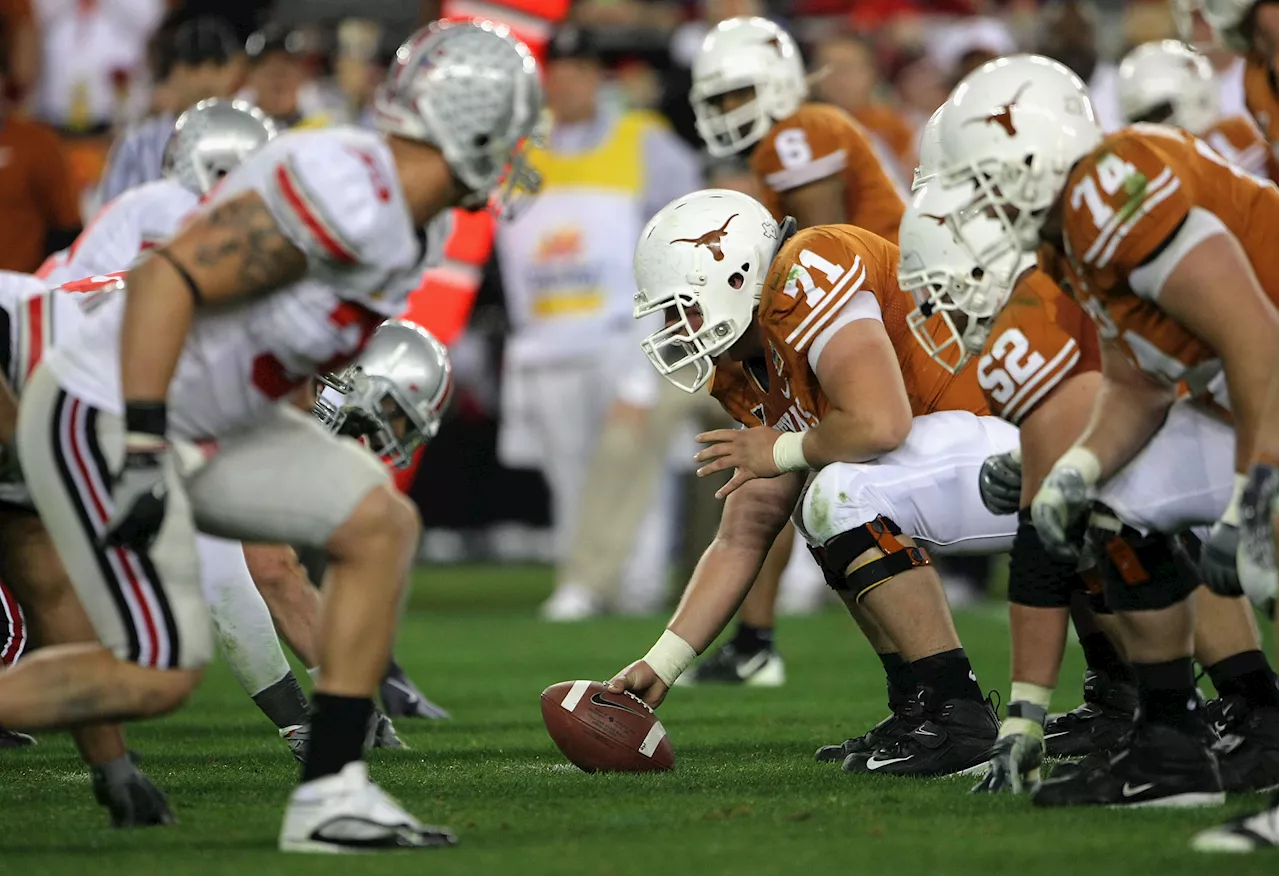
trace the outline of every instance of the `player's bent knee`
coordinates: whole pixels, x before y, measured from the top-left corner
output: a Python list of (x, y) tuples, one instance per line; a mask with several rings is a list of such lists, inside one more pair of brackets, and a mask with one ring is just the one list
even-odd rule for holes
[(389, 484), (383, 484), (367, 493), (349, 517), (331, 536), (326, 546), (331, 556), (338, 560), (354, 557), (373, 550), (412, 550), (422, 527), (415, 504)]
[(185, 669), (146, 670), (145, 680), (138, 684), (138, 702), (137, 713), (141, 716), (157, 717), (173, 712), (182, 706), (198, 686), (203, 676), (203, 668), (183, 668)]
[(823, 547), (820, 561), (824, 568), (836, 573), (828, 576), (828, 582), (844, 597), (859, 602), (869, 593), (895, 577), (917, 568), (932, 565), (928, 552), (918, 545), (903, 543), (899, 538), (902, 534), (901, 528), (892, 520), (882, 515), (867, 523), (831, 538)]
[(1018, 526), (1010, 556), (1008, 598), (1011, 603), (1036, 608), (1064, 608), (1070, 605), (1073, 592), (1081, 588), (1082, 584), (1074, 560), (1060, 560), (1049, 553), (1043, 545), (1031, 520), (1030, 509), (1024, 509), (1018, 512)]
[(1145, 536), (1122, 524), (1103, 508), (1091, 515), (1089, 542), (1094, 545), (1106, 600), (1113, 611), (1120, 612), (1161, 610), (1184, 602), (1200, 584), (1194, 562), (1181, 542), (1177, 538), (1154, 532)]

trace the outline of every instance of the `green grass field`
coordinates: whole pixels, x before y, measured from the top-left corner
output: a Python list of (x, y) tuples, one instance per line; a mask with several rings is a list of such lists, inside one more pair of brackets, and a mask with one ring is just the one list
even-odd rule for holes
[[(885, 712), (879, 665), (840, 612), (783, 622), (779, 636), (791, 678), (777, 690), (676, 689), (660, 712), (676, 749), (677, 768), (662, 775), (585, 775), (566, 765), (541, 726), (538, 695), (550, 683), (582, 677), (603, 678), (644, 651), (662, 626), (658, 619), (615, 619), (568, 628), (534, 621), (532, 610), (551, 584), (545, 570), (439, 569), (422, 572), (397, 652), (416, 680), (456, 717), (450, 722), (399, 722), (411, 751), (373, 753), (375, 778), (425, 820), (452, 825), (462, 840), (455, 849), (359, 858), (284, 857), (274, 850), (282, 807), (297, 771), (288, 750), (219, 664), (191, 703), (178, 715), (130, 729), (131, 744), (145, 755), (144, 768), (166, 791), (180, 821), (176, 828), (113, 832), (91, 798), (87, 776), (66, 739), (46, 734), (37, 748), (0, 754), (4, 806), (0, 874), (76, 876), (226, 874), (237, 876), (399, 874), (807, 874), (1089, 874), (1276, 873), (1276, 855), (1206, 859), (1186, 850), (1191, 833), (1260, 801), (1234, 798), (1225, 809), (1182, 811), (1036, 811), (1023, 799), (968, 796), (971, 779), (919, 781), (851, 777), (811, 758), (816, 746), (865, 729)], [(985, 686), (1007, 691), (1007, 631), (999, 605), (958, 616), (963, 638)], [(1074, 706), (1081, 661), (1072, 653), (1057, 708)]]

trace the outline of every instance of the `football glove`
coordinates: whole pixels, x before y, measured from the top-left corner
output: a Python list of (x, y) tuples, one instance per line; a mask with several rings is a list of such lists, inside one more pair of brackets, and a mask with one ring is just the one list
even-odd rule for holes
[(1000, 516), (1017, 513), (1020, 504), (1022, 475), (1020, 450), (1016, 448), (1012, 451), (987, 457), (981, 466), (979, 482), (981, 499), (985, 507), (993, 514)]
[(123, 467), (111, 489), (113, 509), (102, 539), (105, 547), (121, 547), (144, 552), (150, 547), (163, 525), (167, 500), (167, 490), (164, 478), (164, 467), (169, 451), (169, 445), (164, 434), (164, 404), (126, 405), (125, 459)]
[(1078, 559), (1087, 519), (1086, 512), (1094, 499), (1098, 470), (1097, 460), (1092, 453), (1082, 448), (1074, 448), (1057, 461), (1042, 483), (1032, 502), (1031, 513), (1033, 523), (1046, 550), (1060, 559)]
[(1254, 604), (1269, 614), (1274, 614), (1277, 591), (1277, 557), (1276, 524), (1277, 506), (1280, 502), (1280, 476), (1275, 465), (1256, 462), (1251, 468), (1242, 495), (1240, 510), (1240, 543), (1237, 555), (1237, 569), (1241, 588)]
[(1240, 528), (1220, 519), (1212, 527), (1208, 537), (1201, 546), (1198, 566), (1201, 579), (1210, 590), (1224, 596), (1238, 596), (1242, 594), (1236, 563), (1240, 537)]
[(978, 784), (972, 789), (972, 793), (998, 793), (1006, 790), (1016, 794), (1028, 791), (1039, 782), (1044, 751), (1042, 723), (1024, 718), (1007, 718), (1002, 724), (995, 744), (991, 750), (988, 772)]

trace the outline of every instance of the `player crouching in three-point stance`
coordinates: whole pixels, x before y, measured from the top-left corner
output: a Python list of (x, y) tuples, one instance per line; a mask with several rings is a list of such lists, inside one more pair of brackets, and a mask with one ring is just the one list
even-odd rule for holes
[(705, 433), (700, 474), (735, 468), (735, 476), (719, 493), (726, 501), (716, 539), (703, 555), (674, 618), (654, 649), (611, 681), (614, 689), (630, 689), (657, 706), (681, 671), (721, 632), (759, 570), (772, 540), (793, 513), (797, 528), (815, 550), (831, 583), (883, 659), (902, 702), (891, 718), (864, 737), (831, 748), (849, 771), (917, 775), (951, 774), (982, 765), (997, 726), (953, 627), (940, 582), (919, 539), (941, 550), (995, 551), (1009, 548), (1015, 526), (983, 509), (978, 493), (978, 467), (990, 449), (1010, 449), (1017, 440), (1013, 427), (989, 417), (971, 373), (953, 374), (917, 349), (906, 322), (907, 303), (896, 282), (897, 247), (854, 226), (817, 226), (789, 236), (790, 221), (780, 227), (764, 207), (745, 195), (712, 189), (670, 203), (647, 226), (636, 249), (637, 316), (665, 311), (668, 324), (642, 344), (655, 368), (679, 387), (696, 392), (714, 377), (712, 392), (745, 429)]
[[(968, 76), (944, 107), (939, 129), (947, 161), (938, 180), (972, 195), (948, 220), (985, 270), (1000, 270), (997, 256), (1010, 250), (1040, 251), (1040, 267), (1073, 296), (1098, 327), (1103, 378), (1081, 437), (1052, 466), (1031, 503), (1031, 517), (1046, 549), (1074, 557), (1087, 529), (1117, 572), (1104, 582), (1139, 686), (1138, 723), (1112, 757), (1040, 784), (1031, 798), (1039, 804), (1192, 805), (1222, 802), (1222, 783), (1198, 703), (1191, 662), (1195, 617), (1190, 596), (1200, 580), (1222, 593), (1239, 594), (1234, 562), (1245, 470), (1274, 378), (1277, 346), (1277, 194), (1274, 185), (1252, 179), (1193, 137), (1168, 126), (1135, 125), (1103, 138), (1084, 84), (1061, 64), (1034, 55), (993, 60)], [(1179, 544), (1158, 536), (1212, 523), (1196, 576)], [(995, 246), (968, 239), (970, 219), (989, 216), (1001, 221), (1006, 233)], [(1275, 680), (1263, 662), (1250, 673), (1252, 696), (1275, 712)], [(1161, 553), (1166, 573), (1150, 568), (1150, 555), (1116, 536), (1136, 532)], [(1175, 401), (1184, 382), (1192, 398)]]
[(175, 239), (143, 260), (127, 277), (127, 291), (104, 294), (74, 337), (38, 367), (22, 400), (18, 429), (21, 458), (35, 500), (104, 646), (52, 651), (0, 676), (0, 726), (47, 727), (155, 715), (178, 707), (198, 683), (213, 646), (208, 609), (200, 597), (194, 532), (323, 547), (331, 557), (321, 622), (321, 672), (314, 699), (309, 757), (286, 812), (279, 843), (284, 850), (323, 851), (433, 846), (453, 841), (450, 831), (422, 825), (368, 779), (360, 754), (375, 690), (385, 669), (403, 581), (420, 529), (414, 508), (391, 487), (384, 465), (363, 448), (329, 433), (315, 419), (279, 401), (314, 373), (330, 371), (354, 357), (383, 318), (399, 313), (429, 258), (419, 230), (440, 211), (456, 204), (477, 208), (537, 182), (524, 169), (521, 151), (540, 118), (541, 95), (536, 62), (503, 28), (480, 22), (425, 28), (402, 46), (375, 103), (382, 136), (347, 128), (293, 133), (278, 138), (232, 172)]

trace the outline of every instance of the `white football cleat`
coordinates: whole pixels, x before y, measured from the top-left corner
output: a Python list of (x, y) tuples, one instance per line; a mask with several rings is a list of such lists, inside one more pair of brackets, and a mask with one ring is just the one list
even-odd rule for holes
[(456, 844), (456, 836), (447, 828), (421, 824), (391, 797), (369, 779), (366, 764), (360, 760), (346, 765), (339, 773), (301, 784), (294, 789), (287, 806), (279, 840), (280, 851), (339, 854), (360, 853), (387, 850), (428, 848)]
[(605, 613), (605, 608), (599, 596), (592, 590), (577, 585), (565, 584), (557, 587), (550, 597), (540, 605), (539, 614), (542, 620), (553, 622), (576, 622), (596, 617)]
[(310, 724), (298, 724), (279, 729), (279, 735), (285, 741), (296, 759), (299, 763), (305, 763), (310, 729)]

